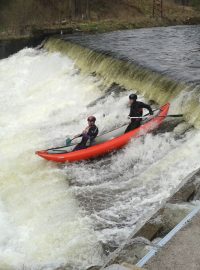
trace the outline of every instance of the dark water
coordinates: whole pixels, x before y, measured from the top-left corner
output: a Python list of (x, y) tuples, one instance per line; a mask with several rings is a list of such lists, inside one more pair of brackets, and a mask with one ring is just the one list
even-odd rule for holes
[(39, 45), (42, 42), (43, 38), (44, 37), (40, 37), (36, 38), (29, 38), (10, 40), (0, 40), (0, 59), (6, 58), (7, 57), (13, 54), (26, 47), (35, 47)]
[(65, 36), (64, 39), (73, 41), (80, 44), (98, 51), (102, 51), (119, 58), (125, 59), (129, 61), (133, 61), (139, 64), (178, 80), (187, 82), (200, 83), (200, 25), (196, 26), (180, 26), (144, 29), (119, 31), (103, 34), (87, 35)]

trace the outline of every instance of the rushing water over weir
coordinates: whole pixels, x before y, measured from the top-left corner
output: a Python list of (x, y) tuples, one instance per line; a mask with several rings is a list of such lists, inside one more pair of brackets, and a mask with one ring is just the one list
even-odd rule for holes
[[(161, 105), (169, 101), (176, 101), (176, 110), (184, 114), (186, 120), (197, 127), (200, 127), (200, 114), (199, 101), (200, 85), (199, 87), (200, 78), (198, 73), (199, 67), (199, 54), (198, 35), (199, 27), (189, 28), (163, 28), (132, 31), (120, 31), (103, 35), (91, 36), (81, 36), (62, 39), (50, 39), (44, 46), (51, 51), (60, 51), (66, 54), (73, 59), (79, 68), (83, 71), (95, 74), (104, 78), (106, 83), (109, 84), (114, 82), (130, 90), (135, 89), (149, 100), (154, 100)], [(197, 38), (191, 43), (188, 39)], [(171, 41), (171, 48), (168, 49)], [(159, 45), (159, 40), (163, 41)], [(185, 32), (186, 37), (183, 38)], [(159, 52), (155, 53), (156, 49)], [(147, 58), (145, 63), (144, 58)]]
[[(1, 158), (0, 188), (0, 269), (12, 270), (17, 269), (55, 269), (60, 266), (66, 266), (66, 269), (82, 270), (94, 265), (103, 265), (109, 252), (121, 245), (129, 236), (140, 221), (165, 199), (169, 197), (174, 188), (191, 172), (199, 167), (200, 135), (198, 129), (191, 128), (190, 122), (199, 128), (199, 87), (194, 72), (190, 80), (181, 80), (181, 70), (177, 79), (170, 74), (160, 72), (144, 64), (138, 65), (139, 60), (133, 61), (97, 50), (69, 41), (50, 39), (45, 43), (45, 49), (40, 50), (27, 48), (8, 58), (0, 61), (0, 103), (1, 107), (0, 124), (1, 128), (0, 135)], [(87, 116), (93, 114), (97, 117), (97, 123), (101, 133), (126, 121), (128, 112), (127, 101), (130, 90), (139, 92), (139, 99), (154, 100), (160, 104), (171, 101), (171, 113), (184, 113), (186, 121), (168, 118), (163, 125), (156, 133), (134, 140), (124, 149), (100, 159), (74, 164), (64, 164), (60, 166), (44, 161), (34, 155), (35, 150), (64, 144), (66, 137), (79, 133), (84, 127)], [(120, 34), (137, 35), (133, 32), (125, 31)]]

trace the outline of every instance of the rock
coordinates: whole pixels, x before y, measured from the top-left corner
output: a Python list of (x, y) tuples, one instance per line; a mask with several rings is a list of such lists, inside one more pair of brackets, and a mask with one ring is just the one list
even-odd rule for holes
[(188, 179), (186, 184), (177, 191), (169, 201), (169, 203), (187, 202), (192, 200), (194, 198), (198, 188), (198, 183), (194, 180), (199, 179), (200, 175), (200, 170), (198, 169), (188, 176)]
[(55, 269), (56, 270), (70, 270), (71, 269), (71, 265), (67, 265), (65, 266), (61, 266)]
[(143, 269), (144, 270), (144, 268), (141, 268), (134, 265), (129, 264), (125, 262), (121, 264), (123, 265), (121, 266), (125, 266), (127, 269), (132, 270), (142, 270)]
[(111, 253), (115, 251), (118, 247), (115, 243), (109, 242), (106, 243), (100, 242), (103, 249), (104, 254), (107, 256)]
[(137, 244), (131, 245), (129, 246), (124, 248), (117, 257), (114, 261), (114, 263), (120, 264), (124, 262), (126, 262), (130, 264), (135, 264), (143, 257), (147, 254), (150, 249), (150, 247), (146, 245), (139, 243), (141, 244)]
[(142, 268), (140, 268), (134, 265), (129, 264), (125, 262), (124, 261), (121, 265), (117, 264), (110, 265), (109, 267), (105, 268), (105, 270), (142, 270)]
[(148, 222), (136, 233), (135, 237), (140, 236), (141, 236), (151, 241), (153, 239), (159, 234), (162, 229), (162, 223), (159, 221), (158, 223), (157, 221), (152, 219)]
[(105, 268), (105, 270), (127, 270), (129, 269), (121, 265), (117, 264), (112, 264), (114, 265), (111, 265)]
[(173, 204), (167, 203), (165, 207), (161, 218), (163, 223), (163, 233), (166, 234), (170, 231), (184, 218), (194, 209), (194, 205), (188, 204), (190, 203), (184, 204)]
[(86, 269), (88, 270), (98, 270), (102, 267), (100, 266), (92, 266), (88, 268)]
[(196, 192), (194, 198), (195, 202), (197, 200), (200, 200), (200, 185), (196, 188)]
[(190, 199), (191, 198), (194, 196), (196, 188), (195, 184), (192, 182), (190, 183), (189, 183), (185, 185), (177, 192), (175, 194), (170, 200), (169, 202), (172, 203), (184, 202), (188, 202)]

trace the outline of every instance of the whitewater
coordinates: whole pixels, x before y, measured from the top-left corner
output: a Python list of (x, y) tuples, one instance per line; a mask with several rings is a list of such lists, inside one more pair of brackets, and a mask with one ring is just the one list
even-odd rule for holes
[[(183, 121), (178, 122), (167, 119), (160, 131), (132, 141), (128, 146), (116, 153), (111, 154), (104, 158), (75, 164), (68, 164), (58, 165), (42, 160), (33, 153), (37, 150), (62, 145), (66, 138), (76, 134), (83, 130), (86, 124), (87, 115), (95, 115), (97, 119), (97, 125), (102, 132), (119, 124), (126, 122), (128, 113), (127, 100), (130, 91), (108, 91), (109, 87), (101, 78), (81, 73), (71, 58), (58, 52), (51, 53), (45, 50), (41, 50), (26, 48), (12, 56), (0, 61), (0, 104), (1, 108), (0, 121), (0, 147), (1, 151), (0, 162), (1, 166), (0, 179), (0, 269), (54, 269), (60, 266), (65, 266), (71, 269), (85, 269), (93, 265), (102, 265), (106, 258), (104, 250), (105, 245), (116, 248), (128, 237), (138, 222), (170, 195), (174, 188), (191, 172), (199, 167), (198, 156), (200, 149), (200, 132)], [(171, 113), (180, 108), (185, 94), (181, 93), (171, 103)], [(140, 95), (140, 99), (145, 101), (144, 97)]]

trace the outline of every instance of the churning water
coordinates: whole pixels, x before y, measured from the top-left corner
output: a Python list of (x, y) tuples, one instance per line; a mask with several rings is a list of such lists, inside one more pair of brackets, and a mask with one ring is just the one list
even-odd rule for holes
[[(67, 126), (59, 124), (69, 122), (85, 113), (88, 102), (100, 95), (98, 83), (94, 79), (81, 76), (75, 68), (71, 60), (59, 54), (50, 54), (32, 49), (26, 49), (13, 56), (0, 62), (0, 72), (1, 76), (0, 89), (1, 110), (0, 123), (1, 127), (0, 142), (1, 153), (0, 192), (0, 269), (22, 269), (23, 265), (30, 269), (40, 269), (44, 266), (49, 269), (62, 264), (70, 264), (81, 268), (101, 260), (101, 250), (90, 218), (86, 216), (80, 208), (70, 188), (64, 171), (49, 163), (44, 162), (34, 155), (34, 150), (51, 145), (56, 139), (65, 137), (70, 130)], [(78, 132), (78, 125), (71, 125), (71, 131)]]
[[(128, 146), (116, 153), (100, 159), (74, 164), (67, 164), (60, 166), (45, 161), (34, 155), (34, 151), (52, 146), (62, 145), (65, 141), (66, 136), (71, 136), (81, 131), (85, 127), (87, 115), (95, 114), (100, 131), (106, 130), (125, 121), (128, 113), (127, 102), (128, 91), (120, 91), (119, 87), (111, 87), (101, 78), (80, 73), (75, 64), (77, 62), (58, 52), (51, 53), (44, 50), (25, 49), (10, 57), (0, 61), (0, 103), (1, 107), (0, 124), (1, 128), (0, 133), (1, 162), (0, 179), (0, 269), (54, 269), (59, 266), (66, 265), (71, 269), (81, 270), (93, 265), (102, 265), (105, 259), (105, 255), (102, 247), (108, 246), (114, 248), (121, 244), (133, 230), (138, 221), (169, 196), (173, 189), (191, 172), (199, 167), (200, 135), (198, 130), (190, 128), (186, 122), (175, 122), (168, 118), (160, 131), (132, 141)], [(184, 88), (184, 93), (180, 92), (172, 100), (171, 112), (179, 113), (185, 98), (189, 95)], [(141, 94), (140, 98), (145, 99)]]

